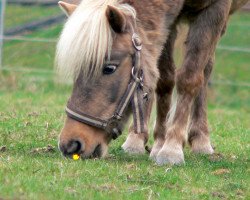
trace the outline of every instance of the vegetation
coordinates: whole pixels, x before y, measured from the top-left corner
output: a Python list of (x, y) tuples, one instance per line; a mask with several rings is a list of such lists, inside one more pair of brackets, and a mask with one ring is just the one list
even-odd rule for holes
[(50, 7), (38, 6), (37, 5), (33, 6), (28, 6), (12, 5), (8, 5), (7, 3), (5, 14), (6, 12), (5, 19), (5, 29), (13, 28), (13, 27), (22, 25), (23, 24), (31, 22), (35, 20), (43, 19), (44, 18), (49, 17), (52, 15), (56, 15), (61, 14), (60, 10), (59, 8), (54, 6)]
[[(216, 149), (216, 154), (212, 156), (191, 155), (189, 148), (185, 148), (185, 156), (186, 164), (182, 166), (156, 166), (146, 155), (140, 156), (131, 156), (126, 154), (121, 150), (121, 146), (125, 139), (127, 131), (118, 139), (110, 144), (109, 157), (99, 160), (74, 161), (63, 158), (57, 148), (57, 138), (65, 116), (64, 111), (65, 104), (70, 94), (71, 87), (55, 83), (53, 71), (53, 62), (55, 47), (55, 43), (43, 43), (15, 42), (5, 42), (4, 51), (4, 64), (9, 70), (0, 71), (0, 198), (7, 199), (250, 199), (249, 157), (250, 151), (249, 147), (250, 139), (250, 99), (249, 90), (250, 58), (249, 53), (219, 50), (216, 51), (217, 60), (212, 81), (212, 85), (209, 90), (209, 121), (211, 125), (212, 141)], [(250, 32), (249, 25), (250, 15), (243, 13), (233, 16), (226, 35), (219, 45), (249, 48)], [(46, 30), (42, 30), (26, 36), (30, 37), (57, 38), (62, 26), (58, 25)], [(155, 112), (153, 114), (150, 127), (152, 132)], [(150, 146), (153, 141), (151, 135)]]

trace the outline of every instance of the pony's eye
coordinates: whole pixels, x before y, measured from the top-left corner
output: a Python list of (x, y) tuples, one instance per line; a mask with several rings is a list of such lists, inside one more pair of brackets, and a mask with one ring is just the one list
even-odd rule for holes
[(117, 66), (112, 64), (108, 65), (106, 65), (103, 70), (103, 74), (109, 75), (110, 74), (114, 73), (116, 70)]

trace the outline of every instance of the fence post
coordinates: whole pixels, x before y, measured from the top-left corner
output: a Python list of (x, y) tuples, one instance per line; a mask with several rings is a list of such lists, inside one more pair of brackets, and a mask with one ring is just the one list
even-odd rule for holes
[(4, 20), (5, 10), (6, 0), (0, 0), (0, 68), (4, 67), (3, 66), (3, 50), (4, 34)]

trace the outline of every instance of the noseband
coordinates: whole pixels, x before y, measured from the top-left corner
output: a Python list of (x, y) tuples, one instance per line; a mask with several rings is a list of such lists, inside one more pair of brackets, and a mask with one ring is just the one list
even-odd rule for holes
[(68, 104), (65, 110), (68, 117), (69, 117), (75, 120), (104, 130), (111, 135), (114, 140), (121, 134), (121, 132), (118, 127), (119, 126), (119, 122), (122, 118), (126, 109), (131, 101), (132, 105), (134, 124), (134, 130), (136, 133), (140, 133), (144, 132), (144, 117), (143, 100), (147, 94), (143, 94), (143, 72), (141, 66), (141, 56), (142, 44), (140, 39), (138, 35), (134, 33), (132, 36), (132, 42), (135, 49), (135, 53), (133, 57), (133, 66), (131, 72), (131, 79), (128, 85), (128, 87), (116, 109), (113, 115), (110, 119), (106, 120), (101, 119), (97, 117), (94, 117), (78, 111), (70, 108)]

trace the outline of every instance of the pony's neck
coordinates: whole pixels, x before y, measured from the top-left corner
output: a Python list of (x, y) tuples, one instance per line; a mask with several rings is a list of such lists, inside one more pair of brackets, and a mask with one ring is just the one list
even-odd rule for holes
[(152, 0), (142, 0), (138, 1), (128, 0), (124, 0), (120, 3), (125, 3), (129, 4), (135, 8), (137, 15), (137, 23), (138, 31), (140, 35), (143, 40), (144, 45), (150, 45), (151, 47), (160, 48), (163, 46), (166, 41), (168, 32), (168, 23), (166, 18), (166, 14), (169, 10), (169, 6), (163, 1), (152, 2)]

